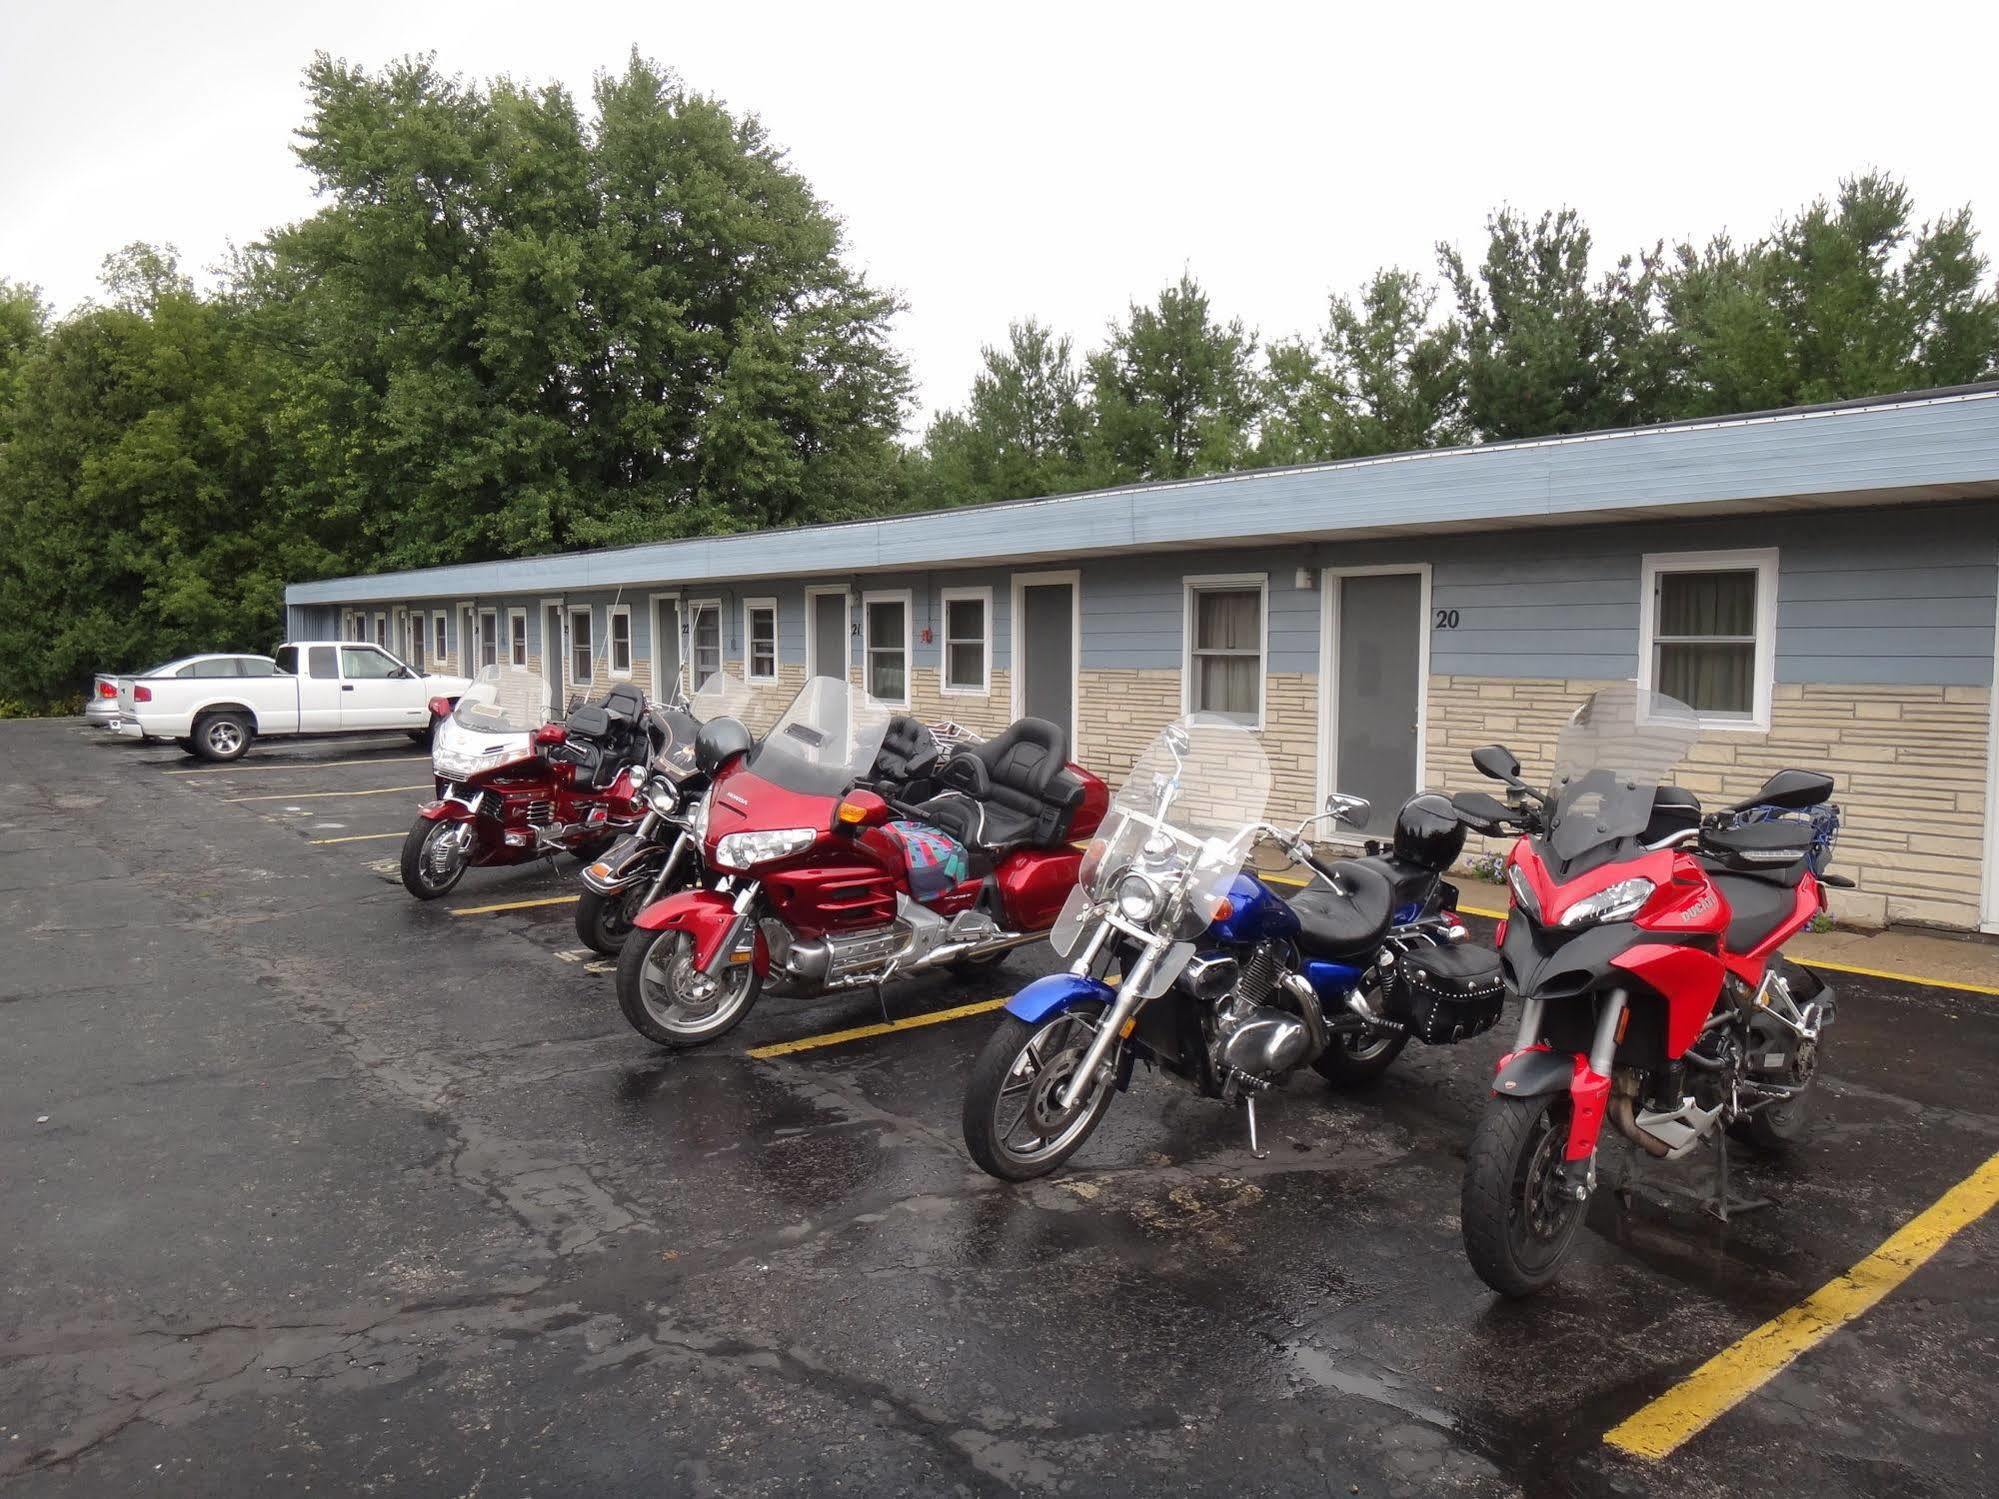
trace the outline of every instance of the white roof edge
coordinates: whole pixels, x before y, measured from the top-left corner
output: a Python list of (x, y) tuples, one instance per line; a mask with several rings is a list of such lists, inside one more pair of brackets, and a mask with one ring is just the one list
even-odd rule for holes
[[(1848, 420), (1920, 409), (1999, 400), (1999, 383), (1975, 388), (1937, 391), (1635, 427), (1409, 451), (1283, 467), (1235, 471), (954, 508), (859, 518), (768, 530), (665, 539), (606, 548), (458, 563), (289, 584), (284, 595), (288, 605), (343, 602), (372, 603), (397, 596), (382, 589), (395, 582), (423, 580), (438, 584), (437, 592), (404, 592), (401, 597), (444, 598), (466, 585), (440, 578), (463, 569), (513, 568), (540, 563), (570, 563), (582, 570), (640, 550), (724, 545), (762, 538), (827, 537), (1000, 513), (1017, 515), (1198, 488), (1267, 483), (1409, 465), (1555, 451), (1841, 419)], [(826, 573), (922, 569), (921, 561), (852, 558), (829, 563)], [(1075, 556), (1138, 545), (1151, 550), (1165, 542), (1120, 542), (1113, 537), (1095, 546), (1060, 547), (1047, 555)], [(727, 578), (780, 577), (800, 572), (789, 564), (779, 571), (731, 570)], [(1423, 531), (1464, 524), (1461, 518), (1442, 517), (1409, 525)], [(1517, 514), (1544, 517), (1553, 513), (1544, 506), (1522, 506)], [(617, 587), (615, 580), (561, 586)], [(937, 565), (967, 566), (961, 558), (946, 558)], [(524, 591), (557, 584), (522, 582)], [(1579, 518), (1604, 511), (1586, 508), (1575, 513)], [(1717, 494), (1715, 501), (1749, 497)]]

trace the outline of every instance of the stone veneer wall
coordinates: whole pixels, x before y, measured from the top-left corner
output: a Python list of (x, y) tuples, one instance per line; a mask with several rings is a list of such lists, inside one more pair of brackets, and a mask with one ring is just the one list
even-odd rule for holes
[[(1856, 880), (1858, 890), (1831, 892), (1836, 915), (1863, 925), (1906, 920), (1975, 929), (1979, 923), (1990, 692), (1978, 687), (1777, 684), (1769, 733), (1715, 733), (1703, 739), (1677, 779), (1711, 805), (1747, 797), (1772, 771), (1789, 766), (1831, 772), (1843, 818), (1833, 869)], [(1456, 790), (1485, 784), (1469, 764), (1469, 750), (1484, 742), (1503, 742), (1519, 756), (1531, 779), (1546, 772), (1557, 735), (1577, 702), (1604, 682), (1435, 676), (1430, 679), (1426, 783)], [(1483, 844), (1503, 849), (1505, 843), (1473, 838), (1466, 853)]]
[[(1177, 669), (1123, 669), (1085, 668), (1079, 676), (1079, 743), (1075, 757), (1117, 791), (1137, 759), (1166, 725), (1183, 715), (1181, 675)], [(1274, 823), (1295, 823), (1316, 808), (1318, 691), (1317, 676), (1299, 673), (1270, 673), (1266, 678), (1267, 702), (1261, 744), (1272, 774), (1265, 816)]]

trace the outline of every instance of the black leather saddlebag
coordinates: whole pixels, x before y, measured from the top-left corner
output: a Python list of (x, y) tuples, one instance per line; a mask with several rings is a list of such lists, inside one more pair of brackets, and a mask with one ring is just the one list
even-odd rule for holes
[(1448, 1044), (1478, 1035), (1493, 1027), (1500, 1014), (1504, 995), (1498, 954), (1465, 943), (1446, 947), (1422, 947), (1400, 954), (1383, 972), (1384, 1013), (1426, 1044)]

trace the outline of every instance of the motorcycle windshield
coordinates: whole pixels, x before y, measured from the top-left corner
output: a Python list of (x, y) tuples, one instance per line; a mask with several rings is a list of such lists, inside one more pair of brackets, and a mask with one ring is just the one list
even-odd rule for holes
[(530, 733), (549, 719), (547, 685), (539, 673), (512, 666), (490, 666), (483, 668), (461, 696), (451, 718), (457, 724), (476, 733)]
[(746, 766), (751, 773), (786, 790), (812, 795), (839, 796), (873, 769), (889, 727), (890, 711), (871, 702), (846, 680), (816, 676), (808, 680), (769, 732), (758, 742)]
[(754, 692), (742, 679), (726, 671), (717, 671), (710, 674), (689, 702), (689, 711), (698, 723), (705, 723), (726, 717), (745, 719), (754, 703)]
[(1177, 941), (1194, 938), (1210, 924), (1253, 845), (1245, 830), (1264, 817), (1271, 781), (1270, 768), (1256, 734), (1234, 720), (1203, 713), (1169, 724), (1138, 758), (1113, 800), (1079, 867), (1078, 887), (1050, 939), (1062, 953), (1072, 950), (1092, 908), (1115, 900), (1126, 919)]
[(1569, 863), (1595, 847), (1640, 833), (1651, 819), (1655, 793), (1701, 735), (1695, 711), (1678, 700), (1628, 684), (1600, 690), (1584, 702), (1558, 736), (1551, 789), (1554, 804), (1549, 823), (1549, 842), (1558, 859)]
[(739, 677), (720, 671), (711, 674), (684, 708), (676, 706), (656, 708), (653, 716), (664, 740), (654, 762), (656, 768), (678, 781), (696, 774), (695, 742), (701, 725), (723, 718), (744, 718), (753, 701), (752, 691)]

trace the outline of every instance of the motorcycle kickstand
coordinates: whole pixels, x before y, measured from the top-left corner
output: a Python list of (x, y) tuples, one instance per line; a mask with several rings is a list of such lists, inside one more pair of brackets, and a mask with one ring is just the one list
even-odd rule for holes
[(1260, 1147), (1256, 1106), (1256, 1098), (1254, 1093), (1247, 1093), (1244, 1098), (1249, 1133), (1250, 1151), (1252, 1158), (1260, 1161), (1267, 1158), (1269, 1152)]
[(1716, 1153), (1716, 1186), (1714, 1198), (1701, 1205), (1706, 1212), (1724, 1224), (1730, 1223), (1732, 1214), (1778, 1205), (1777, 1200), (1766, 1196), (1733, 1198), (1730, 1193), (1729, 1180), (1730, 1174), (1729, 1165), (1730, 1151), (1726, 1126), (1718, 1126), (1714, 1132), (1714, 1149)]

